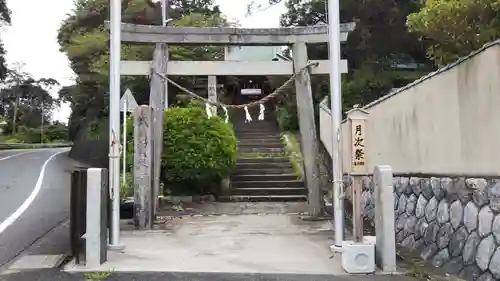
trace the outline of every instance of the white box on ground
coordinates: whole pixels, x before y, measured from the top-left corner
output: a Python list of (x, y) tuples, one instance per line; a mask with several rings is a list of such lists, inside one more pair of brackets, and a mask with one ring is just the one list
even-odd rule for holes
[(366, 242), (343, 241), (342, 246), (342, 266), (344, 270), (348, 273), (353, 274), (361, 274), (374, 273), (376, 268), (375, 267), (375, 244)]

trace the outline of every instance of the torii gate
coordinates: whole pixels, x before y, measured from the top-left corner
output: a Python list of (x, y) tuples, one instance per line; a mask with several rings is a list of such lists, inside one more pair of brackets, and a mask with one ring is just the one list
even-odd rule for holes
[[(311, 69), (311, 74), (331, 74), (330, 64), (329, 60), (308, 61), (306, 43), (323, 43), (328, 42), (328, 26), (296, 27), (257, 29), (222, 27), (203, 28), (193, 27), (169, 27), (126, 24), (121, 25), (122, 42), (137, 43), (156, 43), (152, 61), (121, 61), (121, 75), (151, 75), (152, 70), (165, 75), (214, 76), (277, 75), (290, 75), (312, 62), (317, 62), (318, 66)], [(302, 153), (304, 157), (305, 179), (308, 192), (309, 214), (316, 215), (321, 211), (322, 195), (318, 181), (319, 173), (319, 166), (317, 161), (318, 143), (314, 119), (313, 101), (310, 84), (310, 77), (308, 72), (303, 72), (295, 79), (295, 86), (301, 138)], [(293, 62), (279, 61), (169, 61), (167, 44), (198, 45), (221, 45), (292, 46)], [(151, 79), (150, 105), (153, 109), (153, 170), (154, 198), (158, 198), (160, 183), (159, 179), (161, 157), (156, 157), (162, 153), (163, 123), (163, 114), (164, 101), (168, 89), (165, 85), (165, 81), (158, 75), (152, 74)], [(346, 42), (349, 33), (355, 29), (355, 23), (340, 24), (340, 36), (341, 42)], [(343, 59), (340, 64), (341, 73), (347, 73), (347, 62)], [(214, 83), (213, 79), (209, 79), (209, 84)], [(215, 85), (208, 85), (210, 90)]]

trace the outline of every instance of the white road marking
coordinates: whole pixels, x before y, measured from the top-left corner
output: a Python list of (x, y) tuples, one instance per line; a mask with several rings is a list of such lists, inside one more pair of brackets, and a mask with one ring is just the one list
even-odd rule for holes
[(0, 161), (6, 160), (11, 158), (14, 157), (30, 153), (35, 152), (36, 151), (25, 151), (27, 152), (23, 152), (16, 154), (11, 155), (6, 157), (0, 158)]
[[(29, 196), (18, 209), (5, 220), (0, 223), (0, 234), (17, 220), (27, 209), (32, 203), (35, 199), (39, 192), (42, 186), (45, 170), (49, 162), (58, 155), (67, 152), (67, 150), (63, 150), (54, 154), (47, 159), (44, 163), (41, 169), (40, 174), (38, 178), (34, 188)], [(6, 158), (2, 158), (2, 160)], [(18, 155), (20, 154), (15, 154)]]

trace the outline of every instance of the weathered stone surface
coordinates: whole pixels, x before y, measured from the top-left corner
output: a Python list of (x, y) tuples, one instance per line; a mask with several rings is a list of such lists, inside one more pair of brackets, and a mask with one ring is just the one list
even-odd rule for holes
[(396, 237), (396, 243), (401, 244), (404, 239), (405, 239), (404, 232), (402, 229), (401, 231), (397, 232), (395, 239)]
[(396, 223), (395, 228), (396, 226), (396, 231), (399, 231), (403, 229), (405, 225), (408, 218), (409, 217), (405, 214), (402, 214), (396, 219)]
[(466, 179), (466, 184), (469, 189), (473, 190), (472, 197), (473, 200), (475, 204), (479, 207), (481, 207), (485, 205), (489, 202), (487, 191), (487, 182), (485, 179), (479, 178), (468, 178), (470, 179)]
[(401, 177), (394, 177), (393, 180), (393, 184), (394, 190), (395, 192), (398, 196), (402, 194), (403, 192), (401, 181)]
[(425, 241), (423, 239), (419, 239), (415, 241), (414, 249), (417, 253), (421, 253), (424, 250), (425, 246)]
[(480, 237), (484, 237), (490, 234), (492, 230), (492, 224), (494, 216), (492, 210), (488, 207), (490, 206), (485, 206), (481, 208), (481, 209), (478, 216), (478, 233)]
[(446, 223), (439, 229), (436, 240), (437, 240), (436, 243), (439, 249), (442, 249), (447, 247), (451, 239), (451, 237), (453, 234), (453, 229), (451, 225), (451, 223), (447, 222), (449, 223)]
[(485, 272), (487, 273), (483, 273), (476, 281), (493, 281), (495, 280), (491, 273)]
[(427, 245), (432, 244), (434, 244), (436, 241), (436, 237), (439, 230), (439, 226), (437, 222), (431, 222), (433, 223), (429, 223), (429, 224), (425, 231), (424, 236), (424, 240)]
[(499, 243), (500, 245), (500, 215), (496, 215), (493, 221), (492, 228), (492, 232), (494, 235), (496, 239), (497, 243)]
[(430, 180), (431, 185), (434, 197), (438, 198), (437, 199), (437, 200), (441, 200), (445, 195), (445, 191), (442, 187), (441, 179), (433, 177)]
[(496, 247), (493, 235), (489, 235), (480, 242), (476, 253), (476, 262), (479, 268), (481, 268), (483, 271), (488, 269), (488, 266), (491, 258), (494, 252)]
[(407, 236), (415, 233), (418, 219), (417, 218), (413, 216), (409, 216), (406, 220), (404, 227), (405, 236)]
[(468, 237), (466, 241), (463, 249), (463, 253), (462, 257), (463, 257), (464, 264), (468, 265), (474, 263), (478, 245), (480, 241), (480, 239), (477, 233), (476, 232), (472, 232)]
[(409, 184), (412, 190), (412, 193), (416, 195), (417, 196), (419, 196), (421, 192), (420, 178), (415, 177), (411, 177), (409, 181)]
[(457, 275), (463, 268), (464, 266), (463, 261), (461, 257), (456, 257), (454, 258), (453, 258), (449, 261), (442, 267), (443, 271), (453, 275)]
[(439, 202), (436, 217), (438, 223), (443, 224), (449, 221), (449, 205), (446, 199), (444, 199)]
[(425, 218), (419, 218), (415, 227), (415, 236), (417, 239), (421, 238), (424, 234), (427, 227), (428, 227), (428, 223), (426, 222)]
[(435, 198), (437, 197), (434, 197), (430, 199), (425, 209), (425, 215), (428, 222), (431, 222), (436, 219), (437, 208), (438, 206), (438, 200)]
[(421, 218), (425, 216), (425, 208), (428, 202), (428, 201), (422, 193), (418, 198), (417, 201), (416, 206), (415, 215), (417, 218)]
[(444, 195), (450, 202), (454, 201), (458, 199), (458, 193), (454, 185), (454, 183), (453, 179), (445, 177), (446, 178), (441, 178), (441, 186), (444, 191), (445, 195)]
[(423, 194), (427, 200), (428, 200), (434, 196), (433, 192), (433, 188), (430, 179), (424, 178), (425, 179), (421, 179), (421, 194)]
[(417, 201), (417, 196), (414, 194), (413, 194), (407, 199), (406, 212), (409, 215), (414, 215)]
[(471, 232), (477, 228), (478, 209), (474, 203), (472, 202), (468, 202), (464, 209), (464, 224), (469, 232)]
[(463, 279), (466, 280), (475, 280), (481, 276), (482, 274), (482, 273), (481, 269), (474, 265), (467, 265), (469, 266), (465, 266), (463, 270), (459, 273), (458, 277)]
[(398, 210), (398, 207), (399, 197), (395, 192), (394, 194), (394, 210)]
[(433, 257), (432, 262), (432, 264), (437, 267), (442, 267), (445, 263), (449, 261), (450, 257), (447, 249), (446, 248), (441, 250)]
[(371, 176), (363, 176), (362, 179), (362, 190), (365, 191), (373, 191), (373, 182)]
[(433, 243), (426, 247), (425, 248), (422, 252), (420, 256), (423, 260), (428, 260), (431, 258), (437, 253), (438, 249), (436, 245), (436, 244)]
[(415, 237), (412, 235), (411, 235), (407, 237), (402, 241), (401, 245), (406, 248), (410, 249), (414, 249), (415, 245)]
[(490, 207), (495, 213), (499, 213), (500, 211), (500, 181), (494, 181), (488, 188), (488, 195), (490, 203)]
[(457, 200), (453, 202), (450, 207), (450, 221), (454, 229), (458, 229), (460, 226), (463, 220), (463, 207), (462, 203), (458, 200)]
[(403, 193), (407, 195), (413, 194), (412, 193), (413, 191), (410, 185), (410, 179), (407, 177), (402, 177), (401, 180), (402, 187), (403, 189)]
[(466, 203), (473, 200), (472, 199), (473, 193), (473, 189), (468, 188), (467, 184), (466, 186), (465, 178), (461, 177), (459, 178), (455, 178), (453, 181), (454, 190), (456, 190), (458, 197), (461, 202)]
[(489, 267), (490, 272), (492, 273), (494, 277), (500, 279), (500, 247), (497, 247), (492, 257)]
[(464, 226), (462, 226), (453, 234), (450, 243), (449, 247), (450, 251), (450, 255), (453, 257), (457, 257), (461, 254), (469, 234), (468, 233)]
[(398, 214), (402, 214), (406, 211), (407, 197), (405, 194), (401, 194), (399, 198), (398, 207)]

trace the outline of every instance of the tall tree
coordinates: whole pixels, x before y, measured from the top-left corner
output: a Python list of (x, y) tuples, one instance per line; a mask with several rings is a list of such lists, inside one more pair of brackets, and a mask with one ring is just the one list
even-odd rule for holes
[(422, 40), (428, 42), (430, 45), (428, 52), (429, 57), (439, 65), (450, 63), (474, 50), (479, 48), (484, 44), (500, 37), (500, 0), (427, 0), (425, 5), (419, 12), (413, 13), (408, 16), (408, 24), (409, 30), (419, 35)]
[[(0, 0), (0, 27), (11, 24), (11, 13), (7, 6), (6, 0)], [(0, 79), (5, 79), (7, 75), (8, 69), (7, 69), (5, 57), (6, 51), (2, 42), (0, 38)]]
[[(77, 0), (75, 9), (63, 23), (59, 30), (58, 39), (62, 51), (68, 55), (72, 68), (77, 75), (77, 84), (70, 88), (63, 88), (59, 95), (72, 103), (72, 114), (70, 118), (70, 138), (74, 137), (78, 126), (78, 122), (87, 121), (97, 116), (107, 116), (108, 100), (108, 63), (109, 59), (108, 48), (109, 33), (104, 26), (104, 21), (108, 19), (109, 11), (109, 0)], [(218, 7), (214, 5), (214, 0), (172, 0), (168, 8), (168, 13), (175, 21), (176, 25), (215, 26), (225, 25), (226, 21), (222, 16)], [(122, 21), (130, 23), (156, 25), (161, 25), (161, 7), (159, 3), (153, 3), (149, 0), (122, 0)], [(170, 56), (177, 60), (190, 59), (214, 58), (220, 52), (220, 48), (208, 48), (203, 46), (191, 47), (177, 47), (171, 47)], [(122, 77), (123, 88), (130, 87), (140, 105), (148, 103), (149, 83), (147, 77)], [(153, 46), (122, 44), (122, 59), (129, 60), (152, 60)]]
[[(406, 25), (406, 17), (411, 13), (419, 10), (419, 1), (411, 0), (340, 0), (340, 18), (342, 23), (354, 21), (357, 28), (350, 34), (346, 43), (342, 47), (342, 58), (348, 60), (349, 66), (349, 73), (343, 77), (343, 97), (344, 109), (349, 109), (354, 103), (365, 104), (385, 94), (392, 88), (399, 87), (422, 75), (420, 71), (407, 73), (396, 70), (393, 66), (397, 64), (420, 63), (427, 64), (425, 44), (419, 41), (417, 36), (408, 32)], [(286, 26), (308, 26), (327, 23), (327, 0), (312, 0), (308, 1), (298, 0), (270, 0), (271, 4), (283, 1), (288, 11), (281, 16), (281, 25)], [(316, 44), (308, 46), (308, 54), (311, 59), (328, 59), (328, 53), (327, 44)], [(317, 95), (324, 95), (329, 92), (327, 79), (318, 77), (313, 85), (318, 88), (312, 91)]]
[(60, 84), (55, 80), (50, 78), (35, 79), (27, 73), (10, 70), (4, 82), (5, 87), (0, 92), (0, 115), (12, 120), (12, 131), (16, 133), (18, 124), (24, 126), (34, 128), (39, 127), (42, 122), (49, 122), (51, 118), (53, 109), (59, 105), (58, 100), (53, 98), (49, 92), (50, 88)]

